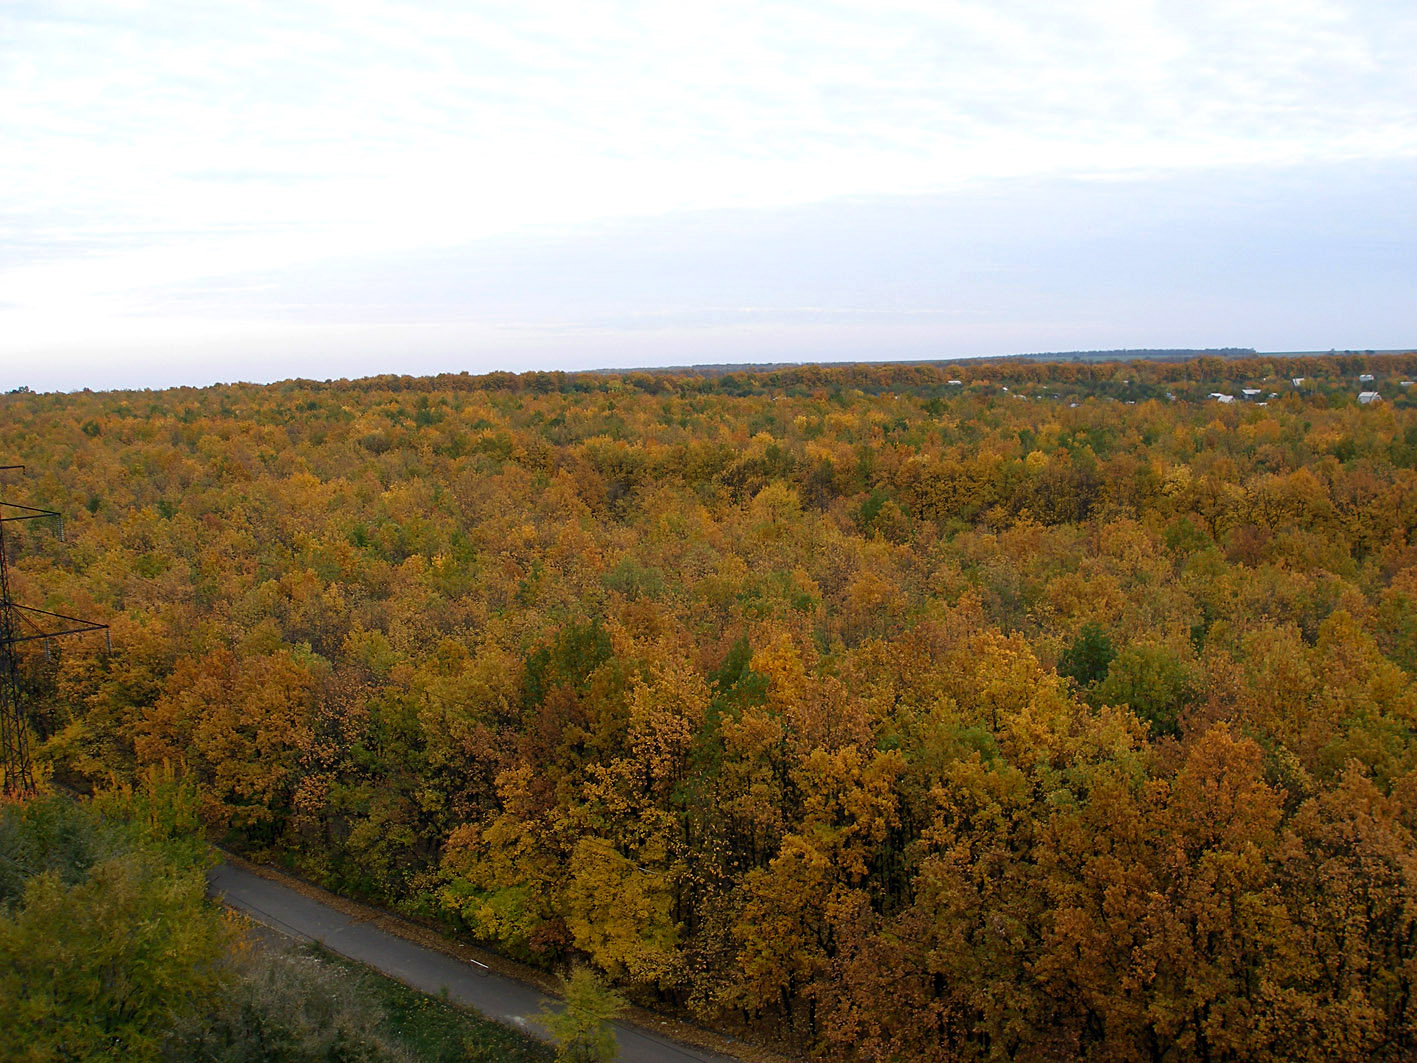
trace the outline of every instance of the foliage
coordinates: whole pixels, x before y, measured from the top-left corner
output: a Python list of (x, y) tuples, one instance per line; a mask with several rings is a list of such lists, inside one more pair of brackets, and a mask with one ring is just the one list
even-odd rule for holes
[(1179, 733), (1180, 713), (1195, 699), (1195, 682), (1187, 663), (1168, 647), (1138, 644), (1126, 648), (1109, 663), (1105, 678), (1096, 688), (1096, 698), (1102, 702), (1127, 705), (1139, 718), (1148, 723), (1153, 735), (1175, 735)]
[(187, 1015), (167, 1037), (162, 1047), (162, 1059), (177, 1063), (201, 1059), (215, 1063), (258, 1063), (277, 1060), (283, 1063), (409, 1063), (416, 1058), (383, 1031), (387, 1020), (370, 993), (349, 968), (332, 965), (313, 952), (259, 947), (246, 949), (227, 995), (210, 1012)]
[(0, 998), (8, 1002), (10, 1015), (0, 1030), (0, 1056), (17, 1060), (125, 1058), (144, 1061), (158, 1058), (162, 1041), (175, 1020), (200, 1013), (215, 1001), (225, 980), (223, 961), (230, 934), (205, 900), (202, 868), (162, 852), (143, 828), (127, 831), (91, 808), (51, 798), (0, 809), (0, 862), (12, 875), (0, 916)]
[[(1312, 357), (788, 367), (694, 373), (459, 375), (102, 394), (0, 396), (0, 449), (30, 469), (29, 499), (72, 515), (63, 547), (17, 524), (14, 592), (36, 606), (112, 622), (113, 653), (76, 640), (22, 668), (44, 770), (70, 787), (133, 791), (100, 826), (40, 824), (0, 868), (0, 892), (13, 913), (34, 881), (57, 899), (137, 844), (179, 852), (195, 824), (324, 882), (452, 925), (549, 969), (582, 960), (638, 1001), (667, 1004), (830, 1059), (1404, 1059), (1417, 1052), (1410, 869), (1417, 865), (1417, 398), (1417, 355)], [(1374, 373), (1383, 404), (1357, 405), (1357, 374)], [(1210, 400), (1248, 386), (1266, 403)]]
[(119, 854), (125, 847), (117, 824), (78, 811), (71, 801), (52, 796), (33, 800), (23, 805), (0, 805), (0, 903), (8, 911), (21, 902), (29, 881), (43, 874), (50, 874), (60, 886), (69, 887), (83, 881), (95, 863)]
[(1104, 628), (1094, 621), (1088, 621), (1082, 628), (1071, 646), (1059, 657), (1057, 668), (1059, 674), (1075, 680), (1080, 686), (1089, 687), (1106, 677), (1116, 656), (1112, 643)]
[(612, 1021), (627, 1006), (624, 998), (604, 984), (589, 968), (577, 966), (561, 982), (563, 1004), (560, 1009), (548, 1008), (537, 1016), (539, 1022), (547, 1028), (556, 1044), (556, 1059), (565, 1063), (612, 1063), (618, 1054)]

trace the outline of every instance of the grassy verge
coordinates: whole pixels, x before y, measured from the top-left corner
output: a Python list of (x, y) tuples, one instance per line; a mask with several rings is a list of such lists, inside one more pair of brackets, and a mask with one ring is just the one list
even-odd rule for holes
[(314, 946), (305, 946), (317, 952), (323, 962), (346, 969), (379, 1004), (386, 1014), (380, 1031), (403, 1044), (415, 1058), (426, 1063), (549, 1063), (555, 1055), (549, 1046), (452, 1004), (412, 989), (369, 968)]

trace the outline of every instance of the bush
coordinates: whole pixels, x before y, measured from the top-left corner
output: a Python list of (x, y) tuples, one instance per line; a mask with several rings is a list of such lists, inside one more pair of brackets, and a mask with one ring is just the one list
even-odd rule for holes
[(318, 956), (292, 950), (259, 948), (246, 951), (236, 963), (236, 980), (218, 1008), (204, 1014), (189, 1013), (164, 1044), (163, 1058), (174, 1063), (200, 1060), (212, 1063), (411, 1063), (413, 1057), (381, 1033), (384, 1012), (348, 970), (322, 961)]

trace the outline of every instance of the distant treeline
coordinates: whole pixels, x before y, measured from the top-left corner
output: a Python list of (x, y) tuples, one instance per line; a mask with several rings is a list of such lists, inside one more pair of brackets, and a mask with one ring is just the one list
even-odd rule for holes
[(1009, 358), (1048, 362), (1066, 361), (1107, 362), (1143, 360), (1181, 361), (1208, 356), (1226, 358), (1246, 358), (1255, 356), (1258, 352), (1253, 348), (1226, 347), (1201, 349), (1126, 349), (1054, 352), (1014, 355)]
[[(1258, 354), (1251, 349), (1224, 348), (1206, 352), (1150, 350), (1079, 352), (958, 361), (752, 366), (705, 366), (676, 369), (454, 373), (420, 377), (388, 374), (350, 380), (316, 381), (297, 379), (266, 385), (239, 383), (215, 385), (211, 388), (176, 388), (160, 393), (167, 398), (191, 398), (216, 391), (225, 395), (227, 405), (236, 396), (251, 396), (270, 388), (283, 392), (505, 392), (515, 394), (607, 394), (631, 392), (684, 397), (715, 395), (839, 396), (854, 390), (873, 395), (893, 393), (927, 399), (952, 393), (958, 386), (1038, 386), (1058, 394), (1145, 398), (1172, 392), (1174, 397), (1206, 398), (1208, 391), (1268, 381), (1275, 385), (1295, 378), (1346, 386), (1362, 374), (1373, 374), (1379, 382), (1417, 377), (1417, 352), (1342, 352), (1323, 354)], [(146, 391), (108, 392), (119, 408), (160, 394)], [(10, 394), (29, 394), (29, 388), (19, 387)], [(1115, 394), (1122, 386), (1132, 390), (1126, 395)]]

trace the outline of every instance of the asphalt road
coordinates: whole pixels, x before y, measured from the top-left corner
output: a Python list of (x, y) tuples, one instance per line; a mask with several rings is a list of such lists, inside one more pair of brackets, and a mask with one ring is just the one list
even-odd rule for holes
[[(545, 1041), (547, 1034), (533, 1018), (552, 999), (530, 986), (389, 933), (306, 896), (282, 884), (226, 863), (209, 871), (209, 891), (229, 906), (244, 912), (258, 922), (293, 937), (319, 943), (331, 951), (364, 964), (424, 992), (438, 996), (445, 988), (450, 1000)], [(615, 1023), (620, 1063), (734, 1063), (730, 1058), (680, 1044), (630, 1025)]]

